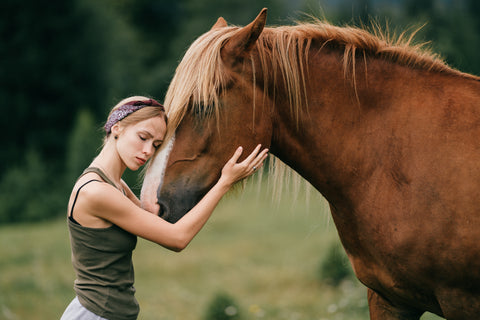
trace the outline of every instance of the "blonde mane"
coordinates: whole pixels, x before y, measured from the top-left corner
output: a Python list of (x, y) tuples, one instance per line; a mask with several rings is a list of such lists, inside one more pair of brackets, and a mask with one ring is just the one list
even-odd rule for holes
[[(350, 76), (356, 89), (355, 66), (356, 56), (373, 56), (413, 68), (471, 78), (478, 80), (475, 76), (462, 73), (447, 66), (438, 55), (432, 53), (422, 44), (412, 44), (416, 31), (408, 35), (404, 32), (398, 36), (391, 36), (375, 24), (371, 31), (355, 27), (340, 27), (318, 20), (307, 23), (299, 23), (293, 26), (282, 26), (265, 28), (257, 41), (256, 51), (262, 70), (279, 70), (281, 77), (272, 77), (283, 79), (284, 92), (288, 92), (291, 111), (297, 121), (302, 108), (309, 109), (306, 103), (305, 76), (308, 71), (303, 67), (308, 65), (308, 53), (313, 40), (322, 46), (332, 44), (344, 50), (343, 68), (345, 77)], [(194, 108), (196, 114), (218, 119), (219, 111), (219, 94), (229, 79), (220, 54), (221, 48), (241, 27), (230, 26), (223, 28), (213, 29), (199, 37), (189, 48), (177, 68), (166, 95), (164, 102), (169, 120), (167, 139), (172, 136), (185, 115), (189, 107)], [(269, 82), (268, 72), (263, 72), (265, 78), (251, 80)], [(283, 176), (285, 172), (281, 169), (274, 177)], [(255, 62), (252, 54), (250, 64), (255, 68)], [(274, 163), (279, 163), (278, 159)]]
[[(307, 54), (312, 41), (334, 44), (344, 47), (344, 72), (346, 76), (351, 73), (355, 82), (355, 57), (359, 53), (365, 56), (374, 56), (413, 68), (472, 78), (478, 80), (479, 78), (468, 74), (462, 73), (447, 66), (439, 56), (424, 48), (425, 44), (412, 44), (416, 31), (407, 36), (405, 32), (397, 36), (392, 36), (375, 25), (371, 31), (355, 27), (339, 27), (317, 20), (311, 23), (299, 23), (294, 26), (285, 26), (265, 28), (257, 42), (257, 51), (262, 68), (270, 66), (282, 73), (285, 88), (289, 94), (290, 105), (294, 114), (298, 115), (299, 108), (306, 105), (304, 87), (305, 72), (303, 66), (308, 66)], [(166, 95), (164, 102), (169, 119), (169, 134), (172, 135), (183, 118), (191, 104), (198, 114), (217, 117), (219, 113), (219, 95), (228, 79), (226, 71), (221, 59), (220, 51), (224, 43), (236, 33), (239, 27), (231, 26), (212, 30), (202, 35), (191, 45), (177, 68)], [(269, 78), (259, 80), (267, 82)], [(268, 73), (264, 72), (266, 78)], [(252, 67), (254, 62), (252, 57)]]

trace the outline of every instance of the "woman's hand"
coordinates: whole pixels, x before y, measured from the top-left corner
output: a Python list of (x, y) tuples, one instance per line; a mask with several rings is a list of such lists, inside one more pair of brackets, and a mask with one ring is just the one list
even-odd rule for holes
[(247, 177), (263, 166), (263, 162), (266, 158), (268, 154), (268, 149), (264, 149), (260, 152), (261, 145), (259, 144), (247, 158), (238, 164), (237, 162), (243, 151), (243, 147), (238, 147), (231, 159), (226, 163), (222, 170), (222, 173), (219, 182), (224, 183), (229, 187), (233, 185), (236, 182), (242, 179)]

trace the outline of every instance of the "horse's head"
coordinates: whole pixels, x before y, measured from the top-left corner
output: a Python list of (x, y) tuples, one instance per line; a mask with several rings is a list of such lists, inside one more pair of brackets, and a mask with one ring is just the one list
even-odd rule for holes
[(263, 83), (256, 83), (254, 79), (260, 71), (251, 62), (250, 55), (254, 49), (256, 42), (264, 27), (266, 18), (265, 8), (253, 22), (242, 28), (228, 26), (223, 18), (219, 18), (213, 28), (194, 42), (179, 65), (165, 98), (165, 104), (169, 119), (169, 131), (164, 148), (151, 164), (146, 174), (142, 189), (142, 205), (151, 211), (157, 210), (156, 203), (160, 205), (158, 214), (170, 222), (176, 222), (197, 203), (216, 182), (220, 176), (223, 166), (239, 145), (244, 147), (244, 157), (260, 142), (265, 148), (270, 146), (272, 131), (270, 108), (272, 103), (262, 92)]

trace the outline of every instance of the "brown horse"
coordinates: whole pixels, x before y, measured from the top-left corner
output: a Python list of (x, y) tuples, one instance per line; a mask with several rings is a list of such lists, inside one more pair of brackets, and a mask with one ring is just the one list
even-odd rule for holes
[(418, 319), (426, 310), (449, 319), (479, 319), (480, 308), (480, 79), (450, 68), (434, 55), (412, 44), (409, 38), (401, 37), (393, 42), (379, 32), (368, 32), (360, 28), (337, 27), (320, 21), (265, 29), (266, 13), (265, 8), (254, 21), (245, 27), (228, 26), (221, 17), (212, 29), (193, 43), (178, 66), (165, 100), (169, 116), (169, 141), (148, 169), (142, 192), (145, 207), (160, 203), (159, 215), (174, 223), (194, 206), (219, 177), (221, 168), (237, 146), (243, 145), (247, 152), (259, 143), (270, 149), (271, 153), (307, 180), (328, 200), (337, 230), (358, 279), (367, 286), (371, 319)]

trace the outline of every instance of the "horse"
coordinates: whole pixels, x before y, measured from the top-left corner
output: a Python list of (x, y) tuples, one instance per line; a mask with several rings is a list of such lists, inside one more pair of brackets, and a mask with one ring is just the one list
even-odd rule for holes
[(230, 26), (220, 17), (212, 28), (193, 42), (178, 65), (165, 97), (169, 121), (166, 143), (147, 169), (141, 192), (142, 204), (147, 208), (161, 207), (157, 214), (173, 224), (193, 207), (219, 178), (222, 166), (240, 144), (247, 152), (260, 143), (274, 156), (312, 185), (328, 202), (335, 226), (356, 276), (367, 288), (370, 318), (376, 320), (418, 320), (425, 311), (450, 319), (476, 319), (480, 310), (480, 78), (451, 68), (435, 53), (412, 40), (415, 33), (392, 36), (378, 28), (337, 26), (318, 19), (289, 26), (266, 27), (266, 8), (247, 26)]

